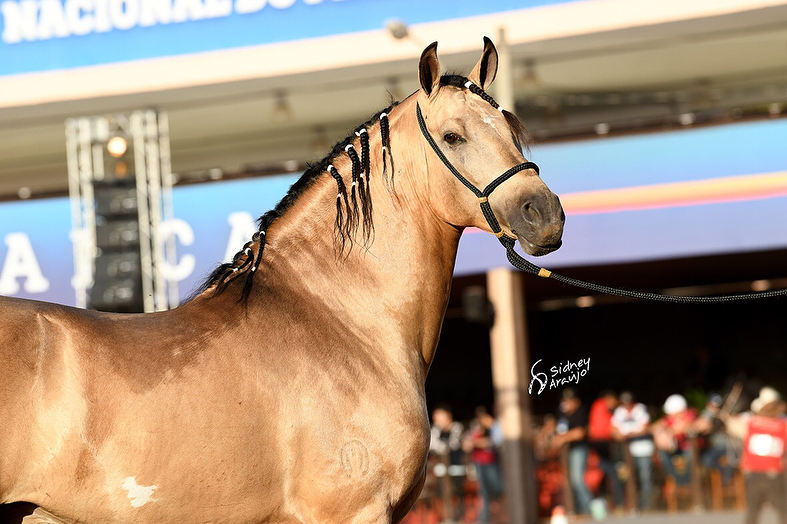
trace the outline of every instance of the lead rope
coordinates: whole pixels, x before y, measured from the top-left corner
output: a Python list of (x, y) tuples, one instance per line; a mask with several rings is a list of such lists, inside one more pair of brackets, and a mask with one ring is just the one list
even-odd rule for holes
[[(787, 296), (787, 289), (718, 296), (693, 296), (671, 295), (649, 292), (636, 291), (594, 283), (559, 274), (531, 263), (518, 254), (514, 248), (516, 240), (504, 234), (488, 201), (488, 197), (494, 189), (520, 171), (533, 168), (539, 174), (538, 166), (531, 162), (526, 162), (513, 167), (492, 181), (483, 191), (478, 189), (453, 166), (436, 143), (426, 127), (425, 120), (418, 104), (416, 104), (416, 113), (420, 129), (424, 137), (438, 157), (454, 176), (477, 197), (482, 212), (491, 230), (506, 250), (508, 260), (515, 268), (538, 276), (599, 293), (636, 299), (670, 303), (691, 304), (709, 304), (739, 302), (774, 297)], [(489, 103), (496, 109), (503, 111), (492, 98), (479, 87), (469, 81), (464, 86)]]
[(499, 240), (506, 250), (508, 260), (517, 269), (545, 278), (551, 279), (569, 285), (604, 294), (651, 301), (686, 304), (705, 304), (739, 302), (783, 296), (787, 296), (787, 289), (708, 297), (704, 296), (694, 296), (672, 295), (623, 289), (578, 279), (559, 274), (538, 266), (525, 259), (514, 250), (515, 240), (504, 234)]

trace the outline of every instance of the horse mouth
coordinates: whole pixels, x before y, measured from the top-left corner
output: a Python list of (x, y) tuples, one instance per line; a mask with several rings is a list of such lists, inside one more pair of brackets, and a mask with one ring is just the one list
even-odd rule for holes
[(541, 245), (533, 243), (522, 237), (518, 237), (520, 244), (526, 253), (532, 256), (542, 256), (555, 251), (562, 246), (562, 240), (559, 240), (555, 243), (547, 245)]

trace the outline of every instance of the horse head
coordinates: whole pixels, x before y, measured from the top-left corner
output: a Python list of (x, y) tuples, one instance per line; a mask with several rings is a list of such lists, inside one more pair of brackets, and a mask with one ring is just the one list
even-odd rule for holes
[(437, 154), (432, 156), (427, 150), (429, 202), (436, 215), (445, 222), (460, 227), (477, 227), (501, 236), (517, 238), (525, 251), (532, 255), (543, 255), (560, 248), (565, 217), (560, 201), (541, 179), (535, 164), (526, 161), (522, 151), (527, 135), (523, 125), (514, 114), (502, 109), (486, 91), (496, 77), (499, 56), (491, 40), (484, 38), (485, 46), (481, 57), (467, 78), (456, 75), (442, 75), (437, 53), (437, 43), (430, 44), (422, 53), (419, 64), (420, 89), (417, 95), (420, 130)]

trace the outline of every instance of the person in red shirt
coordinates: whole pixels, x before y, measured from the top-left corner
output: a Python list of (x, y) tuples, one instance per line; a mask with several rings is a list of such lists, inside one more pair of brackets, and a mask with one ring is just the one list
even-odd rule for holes
[(752, 403), (752, 413), (729, 418), (726, 423), (730, 433), (739, 435), (743, 441), (743, 453), (741, 463), (745, 483), (747, 503), (746, 524), (755, 524), (764, 505), (769, 502), (777, 510), (782, 524), (787, 524), (787, 484), (784, 473), (785, 447), (787, 440), (787, 421), (784, 417), (785, 405), (777, 391), (769, 387), (761, 388), (759, 395)]
[(590, 448), (594, 450), (599, 458), (599, 465), (611, 485), (614, 503), (616, 507), (623, 507), (623, 493), (622, 484), (618, 475), (615, 458), (612, 452), (612, 420), (613, 412), (618, 403), (617, 396), (611, 390), (604, 390), (600, 395), (591, 405), (589, 414), (588, 437)]

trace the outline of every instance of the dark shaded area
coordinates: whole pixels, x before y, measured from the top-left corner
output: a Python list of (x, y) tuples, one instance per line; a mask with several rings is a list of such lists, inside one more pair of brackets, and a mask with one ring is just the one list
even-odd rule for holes
[(18, 503), (4, 504), (0, 504), (0, 523), (5, 524), (20, 524), (25, 516), (32, 514), (37, 507), (35, 504), (24, 502), (16, 502)]
[[(543, 358), (543, 371), (562, 362), (591, 357), (590, 373), (581, 380), (577, 389), (584, 400), (591, 401), (602, 389), (631, 390), (645, 403), (659, 407), (670, 393), (694, 391), (705, 392), (724, 390), (734, 378), (746, 381), (748, 395), (753, 395), (761, 384), (769, 384), (787, 394), (787, 375), (783, 371), (787, 365), (787, 299), (772, 299), (747, 303), (716, 305), (682, 305), (621, 301), (584, 308), (568, 307), (549, 311), (543, 308), (545, 301), (583, 296), (585, 292), (542, 278), (527, 275), (525, 283), (531, 363)], [(427, 399), (430, 407), (439, 402), (447, 402), (453, 406), (459, 419), (471, 418), (475, 405), (493, 403), (493, 395), (488, 330), (482, 325), (469, 323), (462, 318), (462, 293), (469, 286), (485, 286), (485, 276), (456, 278), (436, 357), (427, 382)], [(787, 249), (752, 253), (603, 266), (560, 269), (561, 273), (593, 281), (636, 289), (657, 291), (664, 288), (694, 285), (719, 285), (763, 279), (787, 278)], [(555, 412), (560, 388), (531, 397), (535, 414)]]

